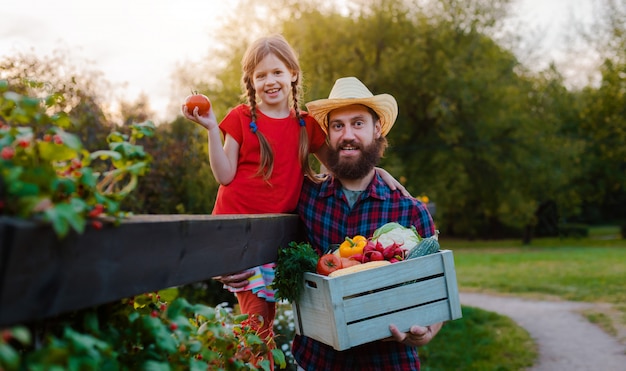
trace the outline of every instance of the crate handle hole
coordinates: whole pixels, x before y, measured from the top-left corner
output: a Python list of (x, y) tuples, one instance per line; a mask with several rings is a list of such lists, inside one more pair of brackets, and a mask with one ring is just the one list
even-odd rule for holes
[(308, 280), (305, 281), (305, 282), (307, 286), (313, 288), (317, 288), (317, 284), (315, 282)]

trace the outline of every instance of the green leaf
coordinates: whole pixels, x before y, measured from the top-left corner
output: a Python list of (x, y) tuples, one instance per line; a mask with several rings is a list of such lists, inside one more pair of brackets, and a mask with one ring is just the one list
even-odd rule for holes
[(56, 204), (51, 208), (47, 209), (44, 213), (46, 219), (51, 222), (55, 231), (61, 238), (66, 236), (69, 231), (70, 226), (77, 232), (82, 234), (84, 231), (86, 222), (83, 216), (76, 212), (72, 205), (65, 203)]
[(119, 153), (111, 150), (99, 150), (91, 153), (89, 157), (92, 160), (100, 158), (100, 159), (105, 160), (109, 158), (111, 158), (115, 160), (121, 160), (123, 156)]
[(279, 366), (280, 370), (286, 368), (286, 358), (284, 353), (279, 349), (271, 349), (271, 353), (273, 357), (275, 364)]
[(175, 299), (168, 307), (166, 313), (168, 318), (172, 319), (181, 316), (184, 311), (188, 310), (192, 307), (191, 306), (187, 300), (179, 297), (180, 298)]
[(211, 307), (204, 305), (200, 304), (196, 304), (191, 308), (194, 313), (203, 317), (209, 319), (213, 318), (215, 314), (215, 309)]
[(24, 96), (21, 101), (22, 108), (23, 107), (34, 108), (38, 108), (42, 100), (38, 98), (32, 97)]
[(151, 360), (150, 360), (143, 362), (141, 365), (141, 370), (146, 371), (171, 371), (171, 369), (168, 363), (164, 362), (160, 362)]
[(111, 345), (104, 341), (98, 339), (90, 335), (80, 333), (74, 330), (69, 327), (65, 327), (64, 336), (70, 343), (72, 346), (72, 348), (80, 354), (85, 354), (89, 356), (89, 358), (99, 358), (99, 352), (108, 350), (111, 346)]
[(51, 187), (52, 191), (56, 193), (60, 193), (66, 195), (70, 195), (76, 191), (76, 185), (72, 179), (64, 178), (58, 178), (53, 180)]
[(179, 289), (177, 287), (174, 287), (165, 289), (158, 291), (162, 301), (170, 303), (172, 302), (178, 297), (179, 293)]
[(126, 157), (130, 156), (131, 155), (135, 152), (135, 146), (130, 143), (126, 142), (113, 142), (109, 144), (110, 149), (119, 153)]
[(12, 91), (8, 91), (4, 93), (3, 96), (6, 100), (11, 101), (17, 104), (18, 103), (21, 101), (22, 97), (22, 95)]
[(78, 151), (70, 147), (49, 142), (39, 141), (37, 145), (42, 160), (47, 161), (67, 161), (77, 157)]
[(189, 362), (189, 370), (192, 371), (205, 371), (209, 369), (209, 366), (207, 362), (198, 360), (193, 358), (191, 358)]
[(17, 326), (11, 329), (13, 337), (14, 338), (19, 341), (22, 345), (30, 345), (32, 340), (30, 331), (26, 327), (22, 326)]
[(7, 370), (17, 370), (20, 363), (20, 359), (19, 355), (16, 350), (7, 344), (3, 343), (0, 343), (0, 367), (7, 367)]
[(54, 132), (60, 137), (63, 142), (64, 145), (69, 147), (77, 151), (82, 149), (82, 144), (79, 137), (71, 133), (69, 133), (59, 128), (54, 128)]
[(112, 133), (107, 136), (107, 142), (111, 143), (116, 142), (122, 142), (128, 139), (128, 137), (116, 131)]
[[(66, 129), (71, 127), (72, 126), (72, 122), (69, 116), (65, 112), (61, 111), (51, 116), (50, 118), (53, 124), (57, 125), (58, 127)], [(65, 139), (64, 142), (65, 144)]]

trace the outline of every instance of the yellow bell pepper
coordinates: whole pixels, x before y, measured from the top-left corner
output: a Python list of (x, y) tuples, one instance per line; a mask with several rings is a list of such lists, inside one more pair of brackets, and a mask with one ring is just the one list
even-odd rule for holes
[(362, 254), (364, 248), (367, 243), (367, 238), (361, 235), (357, 235), (352, 238), (346, 237), (344, 242), (340, 244), (339, 248), (339, 252), (340, 256), (346, 258), (356, 254)]

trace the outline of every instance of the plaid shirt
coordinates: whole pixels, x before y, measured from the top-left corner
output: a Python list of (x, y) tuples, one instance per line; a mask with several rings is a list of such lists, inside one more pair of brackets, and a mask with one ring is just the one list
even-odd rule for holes
[[(415, 226), (420, 236), (427, 237), (435, 233), (434, 223), (425, 205), (416, 199), (404, 196), (398, 191), (391, 191), (377, 173), (369, 186), (358, 198), (352, 208), (349, 206), (340, 183), (332, 178), (317, 184), (305, 179), (298, 206), (298, 213), (306, 228), (308, 242), (319, 252), (325, 252), (330, 245), (340, 243), (348, 236), (361, 235), (368, 237), (378, 228), (388, 222), (396, 222), (405, 226)], [(340, 352), (322, 343), (307, 337), (296, 336), (292, 346), (292, 352), (299, 366), (306, 370), (335, 370), (339, 371), (348, 370), (420, 370), (420, 365), (417, 349), (394, 341), (384, 342), (378, 341), (365, 344)]]

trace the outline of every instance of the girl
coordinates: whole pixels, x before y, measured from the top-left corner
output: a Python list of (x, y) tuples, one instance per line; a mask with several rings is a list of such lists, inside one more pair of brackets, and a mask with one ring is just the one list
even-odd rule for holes
[[(301, 70), (295, 52), (282, 36), (274, 35), (258, 39), (250, 45), (242, 60), (242, 82), (248, 104), (241, 104), (230, 111), (219, 125), (212, 110), (206, 116), (199, 116), (197, 112), (189, 112), (183, 104), (182, 110), (186, 117), (208, 129), (210, 165), (219, 187), (213, 214), (249, 214), (294, 212), (303, 180), (303, 174), (314, 175), (308, 160), (309, 153), (314, 153), (320, 161), (325, 162), (325, 134), (313, 118), (300, 110)], [(274, 277), (274, 263), (252, 268), (254, 272), (247, 286), (237, 289), (227, 286), (237, 297), (242, 313), (249, 313), (251, 321), (260, 326), (259, 335), (271, 345), (273, 338), (273, 325), (275, 313), (274, 291), (270, 286)], [(224, 143), (222, 147), (220, 129), (224, 134)]]
[[(258, 39), (250, 45), (242, 60), (242, 82), (248, 104), (240, 104), (228, 113), (219, 126), (212, 109), (205, 116), (199, 116), (197, 107), (192, 113), (183, 104), (182, 109), (185, 117), (208, 129), (210, 165), (216, 179), (220, 184), (213, 214), (240, 214), (289, 213), (295, 210), (305, 174), (316, 180), (308, 160), (308, 155), (313, 152), (322, 163), (326, 164), (326, 136), (313, 117), (299, 110), (299, 102), (302, 78), (298, 59), (293, 49), (280, 34)], [(235, 288), (229, 283), (225, 286), (236, 295), (242, 312), (249, 314), (250, 320), (260, 326), (259, 335), (273, 347), (273, 325), (275, 314), (275, 298), (271, 284), (273, 280), (275, 263), (252, 268), (245, 276), (251, 275), (245, 287)], [(405, 189), (383, 169), (384, 181), (393, 189), (399, 188), (405, 194)], [(224, 135), (224, 143), (222, 147), (220, 129)]]

